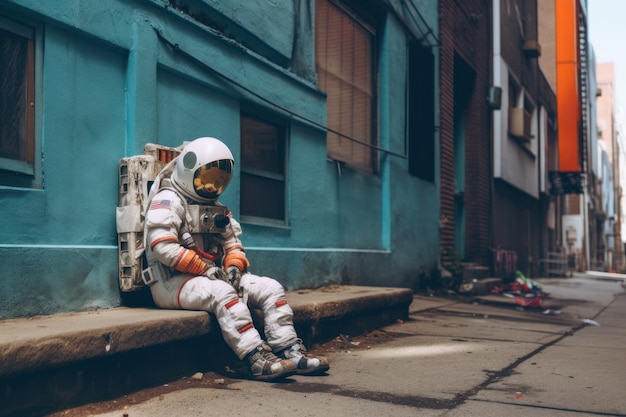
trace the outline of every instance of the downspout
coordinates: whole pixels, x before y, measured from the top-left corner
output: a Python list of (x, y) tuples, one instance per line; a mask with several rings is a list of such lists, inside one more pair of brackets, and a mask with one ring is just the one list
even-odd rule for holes
[[(501, 25), (500, 18), (500, 0), (493, 0), (492, 22), (492, 46), (493, 50), (492, 57), (492, 83), (493, 87), (497, 87), (502, 89), (502, 84), (501, 69), (502, 65), (501, 52), (501, 36), (500, 29)], [(501, 144), (500, 137), (502, 121), (500, 108), (492, 110), (492, 117), (493, 157), (493, 178), (501, 175)]]
[[(589, 237), (590, 233), (589, 226), (589, 200), (590, 200), (588, 187), (589, 177), (588, 173), (584, 178), (584, 182), (588, 183), (583, 186), (583, 222), (584, 234), (585, 266), (586, 270), (592, 269), (590, 267), (591, 262), (590, 255), (590, 241)], [(587, 146), (587, 144), (584, 145)]]
[[(494, 225), (495, 213), (495, 180), (496, 174), (500, 175), (500, 148), (499, 133), (501, 129), (501, 111), (495, 108), (490, 110), (490, 157), (491, 163), (489, 164), (490, 170), (490, 179), (489, 183), (490, 187), (489, 204), (490, 215), (489, 228), (489, 246), (492, 252), (492, 259), (494, 258), (493, 251), (495, 247)], [(492, 46), (491, 54), (488, 53), (488, 68), (491, 68), (491, 88), (501, 88), (501, 64), (500, 55), (501, 51), (500, 34), (500, 0), (492, 0), (491, 19), (492, 24), (490, 31)], [(492, 273), (495, 272), (495, 262), (492, 260)]]

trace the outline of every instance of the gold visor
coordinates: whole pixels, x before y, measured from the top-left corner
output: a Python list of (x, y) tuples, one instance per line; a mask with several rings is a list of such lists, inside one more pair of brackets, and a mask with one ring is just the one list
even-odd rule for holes
[(233, 161), (228, 159), (223, 159), (221, 160), (215, 161), (198, 168), (194, 174), (194, 183), (193, 181), (195, 192), (201, 197), (209, 199), (215, 199), (221, 195), (221, 194), (228, 185), (232, 177), (233, 165)]

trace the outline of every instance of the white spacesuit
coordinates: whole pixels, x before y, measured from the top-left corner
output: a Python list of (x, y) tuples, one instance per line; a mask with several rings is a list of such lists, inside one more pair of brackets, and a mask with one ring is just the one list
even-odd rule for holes
[[(296, 374), (324, 373), (329, 367), (327, 358), (308, 356), (293, 326), (293, 311), (287, 302), (283, 286), (272, 278), (254, 275), (248, 271), (249, 263), (240, 240), (241, 228), (226, 207), (216, 201), (231, 181), (234, 163), (233, 156), (225, 144), (214, 138), (202, 137), (187, 144), (179, 156), (160, 172), (150, 190), (150, 202), (145, 221), (146, 255), (148, 266), (143, 272), (144, 280), (149, 285), (155, 304), (161, 308), (201, 310), (213, 313), (216, 317), (226, 342), (239, 358), (248, 362), (251, 377), (258, 380), (271, 380)], [(249, 307), (262, 310), (266, 343), (254, 327)]]

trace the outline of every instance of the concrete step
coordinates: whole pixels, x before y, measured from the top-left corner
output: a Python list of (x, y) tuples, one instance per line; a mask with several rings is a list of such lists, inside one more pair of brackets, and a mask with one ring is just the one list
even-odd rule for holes
[[(116, 397), (140, 389), (165, 383), (201, 371), (222, 369), (237, 359), (224, 342), (215, 317), (205, 312), (143, 308), (113, 308), (103, 310), (0, 321), (0, 417), (47, 414), (58, 409)], [(406, 288), (331, 285), (320, 289), (287, 292), (287, 299), (294, 312), (294, 327), (307, 346), (332, 339), (340, 334), (358, 335), (408, 318), (409, 307), (413, 300), (413, 291)], [(262, 323), (255, 321), (255, 325), (262, 333)], [(259, 312), (252, 311), (254, 318)]]
[(463, 282), (470, 282), (476, 279), (481, 279), (488, 278), (490, 274), (490, 268), (488, 267), (477, 265), (466, 265), (463, 269)]
[[(0, 321), (0, 378), (94, 358), (107, 357), (120, 353), (207, 335), (220, 332), (214, 317), (205, 312), (148, 308), (131, 308), (122, 307), (110, 309)], [(334, 337), (340, 332), (356, 334), (363, 331), (378, 328), (408, 316), (408, 308), (414, 298), (411, 289), (400, 288), (332, 285), (315, 290), (300, 290), (287, 293), (287, 299), (294, 312), (294, 325), (300, 337), (308, 344), (324, 341)], [(253, 311), (253, 315), (260, 317), (259, 313)]]

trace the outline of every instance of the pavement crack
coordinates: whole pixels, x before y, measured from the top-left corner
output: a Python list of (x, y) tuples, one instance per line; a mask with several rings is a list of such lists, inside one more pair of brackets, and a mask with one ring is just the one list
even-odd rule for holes
[(519, 358), (504, 368), (498, 371), (490, 371), (486, 373), (487, 379), (482, 383), (464, 393), (458, 395), (458, 399), (464, 403), (479, 392), (485, 389), (490, 385), (512, 375), (517, 367), (521, 364), (537, 355), (546, 349), (558, 343), (564, 339), (573, 335), (581, 329), (587, 326), (584, 322), (564, 332), (560, 337), (558, 337), (542, 345), (525, 355)]
[(470, 401), (482, 402), (487, 403), (509, 405), (513, 405), (520, 407), (558, 411), (568, 412), (573, 413), (579, 413), (586, 416), (601, 416), (622, 417), (626, 417), (626, 414), (620, 413), (610, 413), (597, 411), (581, 410), (559, 407), (544, 406), (540, 405), (532, 404), (527, 404), (515, 403), (503, 401), (497, 401), (481, 399), (473, 399)]
[(292, 392), (309, 393), (325, 393), (344, 397), (362, 399), (372, 401), (423, 409), (446, 410), (454, 408), (461, 404), (465, 400), (458, 395), (451, 399), (447, 399), (406, 395), (398, 395), (386, 392), (368, 390), (350, 389), (341, 386), (317, 383), (306, 383), (298, 382), (298, 384), (277, 385), (277, 388)]

